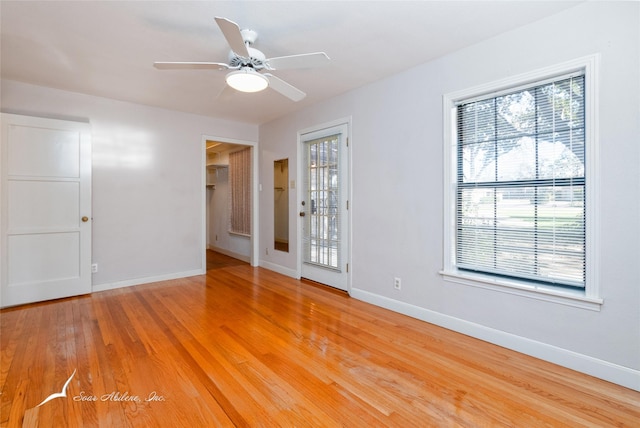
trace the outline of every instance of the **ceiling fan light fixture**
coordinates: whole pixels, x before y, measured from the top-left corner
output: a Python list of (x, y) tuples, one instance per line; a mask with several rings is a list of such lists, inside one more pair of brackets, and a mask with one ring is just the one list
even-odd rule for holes
[(248, 67), (241, 68), (242, 69), (230, 72), (226, 76), (226, 83), (232, 88), (242, 92), (249, 92), (249, 93), (262, 91), (268, 87), (269, 83), (268, 78)]

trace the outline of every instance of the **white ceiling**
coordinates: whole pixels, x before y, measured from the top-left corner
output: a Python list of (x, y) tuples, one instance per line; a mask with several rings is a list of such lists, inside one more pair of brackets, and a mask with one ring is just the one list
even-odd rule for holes
[[(306, 106), (364, 85), (576, 5), (579, 1), (314, 1), (69, 1), (2, 1), (0, 5), (1, 33), (1, 74), (2, 78), (181, 111), (257, 124), (266, 122)], [(226, 62), (229, 49), (221, 32), (213, 19), (220, 15), (258, 32), (255, 46), (269, 57), (324, 51), (332, 60), (329, 65), (318, 69), (285, 70), (272, 73), (308, 93), (306, 99), (296, 103), (269, 89), (257, 94), (234, 93), (231, 97), (217, 98), (224, 86), (224, 70), (157, 70), (152, 65), (154, 61), (203, 61)]]

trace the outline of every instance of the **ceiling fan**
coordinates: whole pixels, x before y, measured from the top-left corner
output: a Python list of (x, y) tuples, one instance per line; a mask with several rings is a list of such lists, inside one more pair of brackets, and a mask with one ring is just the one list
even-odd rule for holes
[(227, 63), (215, 62), (154, 62), (154, 66), (158, 69), (202, 69), (231, 70), (226, 76), (226, 85), (243, 92), (257, 92), (269, 87), (293, 101), (300, 101), (306, 96), (304, 92), (268, 72), (270, 71), (299, 68), (309, 68), (323, 65), (331, 61), (325, 52), (320, 52), (268, 58), (260, 51), (250, 46), (257, 40), (257, 32), (247, 29), (241, 30), (238, 24), (225, 18), (215, 17), (217, 23), (231, 49)]

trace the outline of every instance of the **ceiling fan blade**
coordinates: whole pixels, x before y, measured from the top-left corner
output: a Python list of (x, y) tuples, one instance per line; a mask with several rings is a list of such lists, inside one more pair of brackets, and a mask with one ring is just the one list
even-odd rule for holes
[(240, 28), (236, 23), (225, 18), (219, 17), (214, 17), (217, 23), (233, 52), (243, 57), (250, 57), (247, 47), (244, 42)]
[(323, 52), (315, 52), (317, 53), (312, 53), (269, 58), (264, 61), (268, 70), (277, 70), (299, 68), (307, 68), (316, 67), (328, 64), (330, 62), (330, 58)]
[(210, 62), (154, 62), (154, 67), (158, 69), (214, 69), (221, 70), (230, 69), (229, 65), (224, 63)]
[(286, 82), (268, 73), (262, 74), (269, 79), (269, 86), (276, 91), (288, 98), (296, 102), (301, 100), (306, 97), (306, 93), (305, 93)]

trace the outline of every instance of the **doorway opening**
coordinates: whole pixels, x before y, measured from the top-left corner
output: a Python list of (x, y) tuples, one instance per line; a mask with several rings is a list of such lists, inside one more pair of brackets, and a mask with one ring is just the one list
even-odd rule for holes
[(202, 136), (203, 179), (202, 208), (203, 229), (202, 262), (203, 270), (207, 270), (207, 253), (212, 250), (256, 266), (258, 262), (257, 244), (258, 228), (257, 143), (214, 136)]

